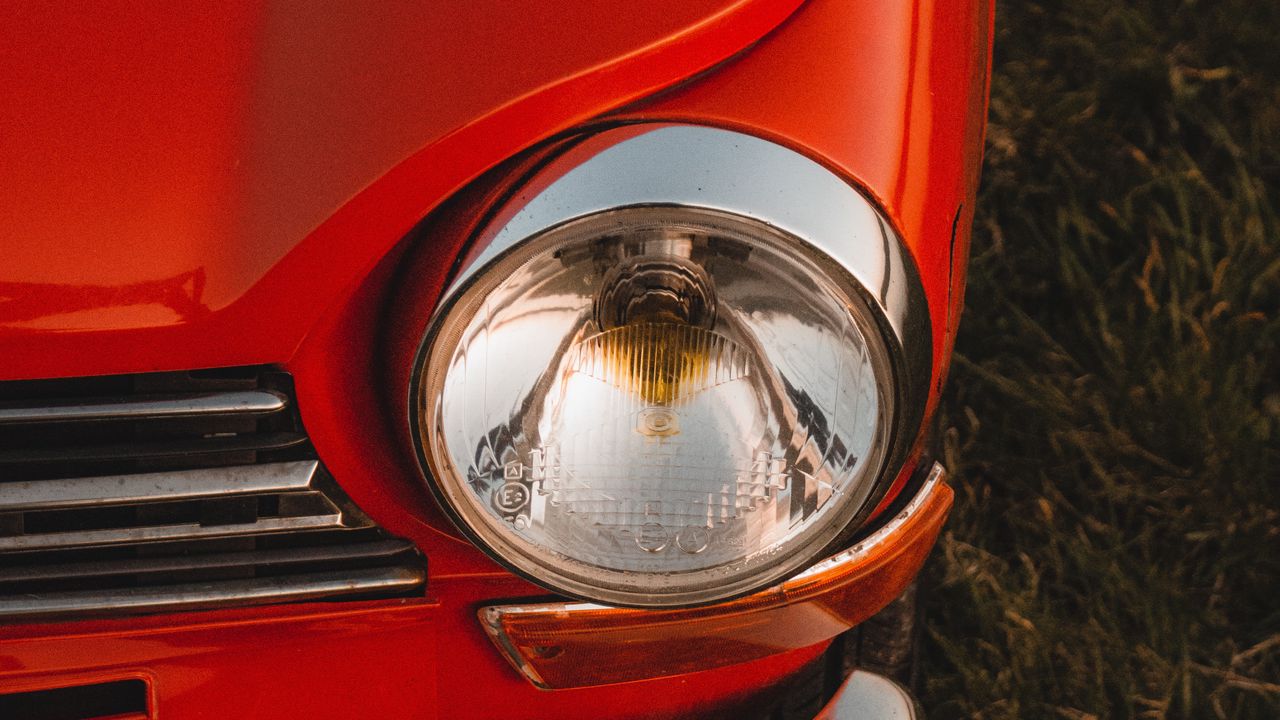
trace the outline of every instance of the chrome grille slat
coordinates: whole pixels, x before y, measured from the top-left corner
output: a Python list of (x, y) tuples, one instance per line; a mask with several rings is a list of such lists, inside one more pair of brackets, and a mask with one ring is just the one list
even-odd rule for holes
[(167, 472), (0, 483), (0, 512), (40, 509), (51, 509), (218, 497), (249, 493), (274, 493), (306, 490), (310, 485), (319, 466), (316, 460)]
[(419, 591), (425, 579), (425, 561), (412, 544), (390, 537), (357, 508), (327, 473), (308, 441), (293, 397), (291, 377), (277, 369), (264, 367), (43, 381), (0, 382), (0, 622), (60, 615), (197, 609), (216, 605), (398, 595)]
[(21, 463), (40, 464), (62, 462), (116, 461), (134, 459), (159, 459), (184, 456), (284, 450), (307, 443), (307, 437), (299, 432), (256, 433), (250, 437), (205, 437), (193, 440), (182, 440), (107, 444), (49, 448), (23, 448), (0, 451), (0, 465)]
[(263, 518), (251, 523), (205, 526), (194, 524), (168, 525), (58, 533), (40, 533), (0, 538), (0, 551), (56, 550), (89, 546), (106, 546), (127, 543), (134, 544), (160, 541), (220, 538), (284, 531), (298, 531), (342, 527), (342, 514), (335, 512), (331, 514), (281, 518)]
[(354, 595), (358, 596), (400, 594), (411, 591), (425, 583), (425, 569), (410, 567), (388, 567), (371, 569), (165, 586), (30, 594), (22, 596), (0, 597), (0, 618), (33, 620), (65, 615), (94, 613), (104, 611), (132, 613), (200, 610), (229, 604), (246, 605), (306, 601)]
[(286, 407), (287, 399), (278, 393), (256, 390), (198, 394), (173, 397), (162, 397), (132, 400), (123, 398), (92, 398), (73, 404), (56, 404), (0, 405), (0, 425), (86, 421), (113, 421), (232, 414), (262, 414), (278, 412)]
[(401, 555), (411, 555), (414, 551), (413, 544), (397, 539), (376, 539), (371, 541), (326, 546), (216, 553), (198, 556), (139, 557), (121, 560), (24, 566), (0, 569), (0, 586), (9, 583), (51, 582), (83, 579), (89, 577), (99, 578), (156, 574), (161, 573), (176, 574), (202, 570), (277, 567), (322, 563), (358, 561), (373, 563)]

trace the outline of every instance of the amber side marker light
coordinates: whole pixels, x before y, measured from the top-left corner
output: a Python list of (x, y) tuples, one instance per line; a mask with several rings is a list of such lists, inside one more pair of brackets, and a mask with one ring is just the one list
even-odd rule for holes
[(821, 643), (868, 619), (904, 590), (920, 570), (949, 512), (954, 493), (944, 481), (945, 470), (935, 463), (913, 501), (885, 525), (850, 548), (818, 563), (785, 583), (737, 600), (698, 608), (648, 610), (569, 602), (481, 607), (478, 617), (493, 641), (516, 669), (541, 689), (563, 689), (634, 681), (694, 672), (744, 662)]

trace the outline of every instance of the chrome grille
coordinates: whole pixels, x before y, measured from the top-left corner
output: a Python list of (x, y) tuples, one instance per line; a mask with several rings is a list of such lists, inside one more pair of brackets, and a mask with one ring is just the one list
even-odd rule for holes
[(420, 592), (425, 579), (425, 561), (410, 543), (387, 536), (344, 495), (316, 457), (300, 422), (289, 375), (271, 368), (240, 369), (66, 380), (0, 383), (0, 619), (15, 620), (116, 612), (151, 612), (239, 604), (353, 597), (382, 597)]

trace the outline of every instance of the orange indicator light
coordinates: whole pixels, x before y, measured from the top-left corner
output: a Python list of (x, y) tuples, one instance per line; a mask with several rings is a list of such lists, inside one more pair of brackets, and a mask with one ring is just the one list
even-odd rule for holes
[(751, 660), (824, 642), (869, 618), (902, 592), (916, 575), (932, 547), (950, 509), (954, 492), (942, 481), (943, 469), (936, 464), (914, 500), (885, 526), (848, 549), (831, 557), (779, 586), (732, 601), (697, 608), (648, 610), (569, 602), (484, 607), (478, 616), (491, 638), (512, 664), (534, 684), (548, 690), (626, 682), (694, 672)]

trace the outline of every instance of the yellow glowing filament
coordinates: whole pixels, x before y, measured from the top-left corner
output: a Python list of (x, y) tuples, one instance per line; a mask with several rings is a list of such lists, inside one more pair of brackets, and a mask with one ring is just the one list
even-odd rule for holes
[(714, 332), (690, 325), (669, 323), (640, 323), (608, 330), (583, 340), (573, 350), (569, 366), (572, 370), (595, 378), (640, 397), (649, 405), (668, 405), (675, 404), (712, 387), (747, 375), (749, 357), (737, 344)]

